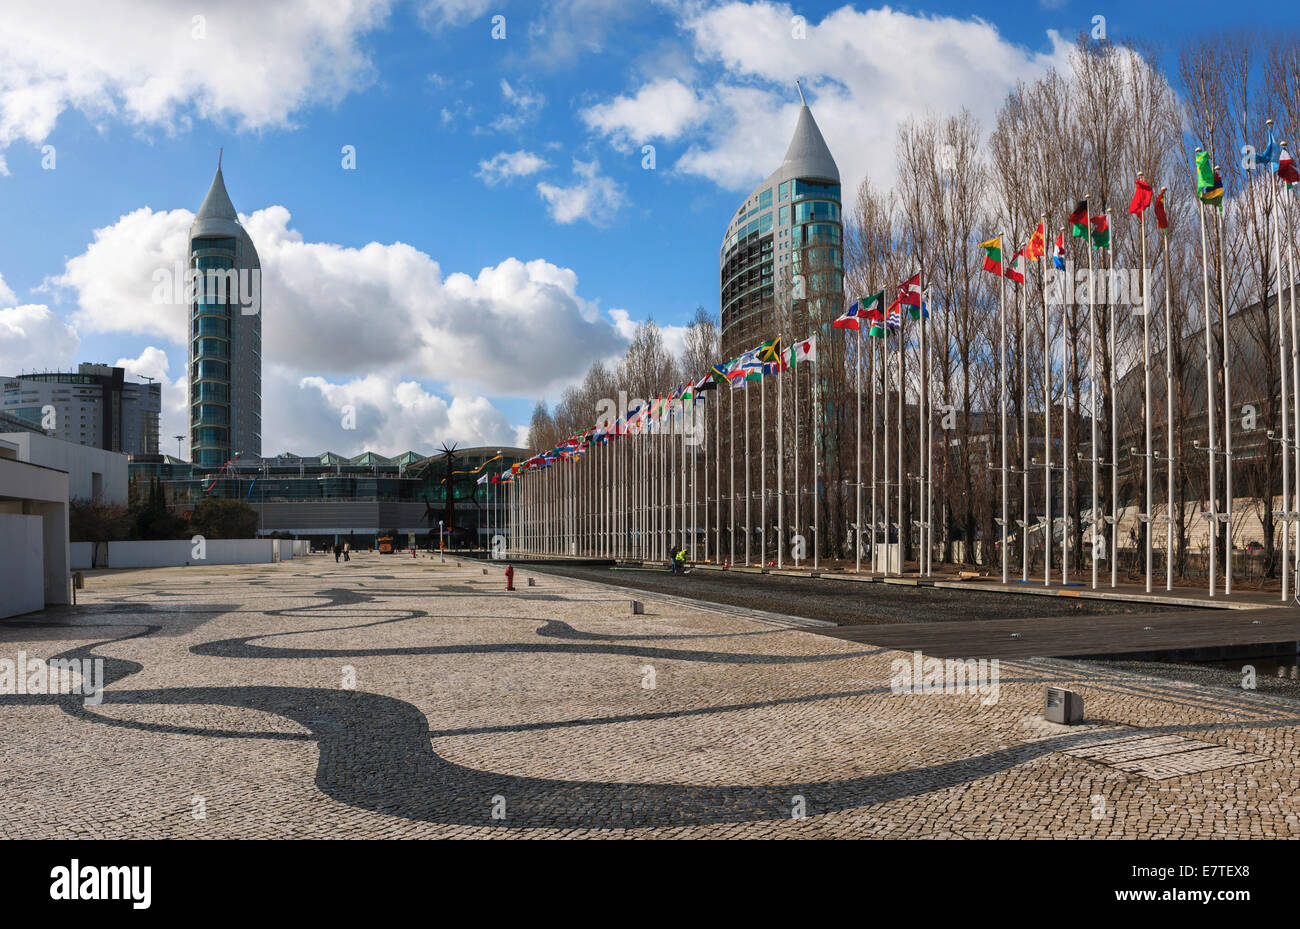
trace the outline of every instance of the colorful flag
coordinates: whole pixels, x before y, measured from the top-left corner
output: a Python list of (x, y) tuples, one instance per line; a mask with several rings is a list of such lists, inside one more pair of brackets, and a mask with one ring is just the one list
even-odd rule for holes
[(1197, 194), (1201, 201), (1208, 204), (1221, 206), (1223, 190), (1220, 174), (1211, 163), (1209, 154), (1199, 149), (1196, 154)]
[(901, 319), (900, 300), (896, 299), (888, 308), (886, 316), (886, 325), (889, 329), (898, 330), (901, 326)]
[(763, 343), (757, 350), (757, 355), (760, 360), (768, 363), (779, 362), (781, 354), (780, 336)]
[(931, 301), (931, 291), (928, 289), (922, 294), (919, 306), (911, 308), (910, 312), (913, 319), (918, 320), (923, 318), (928, 319), (930, 315), (929, 308)]
[(1086, 198), (1079, 201), (1074, 210), (1069, 217), (1069, 221), (1072, 226), (1072, 237), (1078, 238), (1086, 236), (1089, 211), (1088, 202)]
[(1162, 187), (1160, 192), (1155, 201), (1154, 206), (1154, 212), (1156, 219), (1158, 229), (1162, 231), (1167, 231), (1169, 224), (1164, 202), (1166, 193), (1166, 188)]
[(1289, 154), (1283, 148), (1280, 152), (1278, 164), (1276, 171), (1277, 175), (1293, 189), (1300, 182), (1300, 172)]
[(832, 321), (832, 327), (839, 329), (854, 330), (860, 330), (859, 304), (855, 302), (846, 310), (844, 314)]
[(986, 272), (1000, 276), (1003, 272), (1002, 263), (1002, 240), (1000, 236), (980, 243), (978, 247), (985, 250), (983, 268)]
[(1267, 144), (1264, 150), (1255, 154), (1254, 159), (1256, 165), (1267, 165), (1271, 171), (1277, 172), (1278, 162), (1278, 147), (1274, 138), (1273, 128), (1271, 124), (1267, 126)]
[(1034, 261), (1040, 260), (1044, 257), (1046, 249), (1045, 242), (1045, 224), (1041, 220), (1025, 248), (1025, 256), (1027, 260)]
[(1024, 248), (1015, 253), (1012, 263), (1006, 269), (1006, 277), (1014, 282), (1023, 284), (1025, 282), (1024, 263)]
[(1103, 213), (1091, 217), (1092, 221), (1092, 236), (1091, 236), (1093, 247), (1098, 249), (1110, 247), (1110, 232), (1107, 214)]
[(1152, 203), (1152, 185), (1139, 176), (1135, 181), (1135, 190), (1128, 210), (1129, 214), (1136, 214), (1141, 218), (1145, 210)]
[(1064, 243), (1064, 234), (1063, 232), (1058, 235), (1055, 241), (1052, 258), (1053, 264), (1057, 270), (1064, 271), (1066, 266)]
[(789, 357), (789, 367), (796, 367), (800, 363), (813, 363), (817, 361), (817, 348), (816, 335), (797, 343), (791, 347)]
[(919, 272), (899, 285), (899, 302), (904, 306), (919, 307), (921, 302), (921, 275)]
[(716, 386), (725, 383), (729, 381), (727, 365), (719, 364), (714, 364), (711, 369), (708, 376)]

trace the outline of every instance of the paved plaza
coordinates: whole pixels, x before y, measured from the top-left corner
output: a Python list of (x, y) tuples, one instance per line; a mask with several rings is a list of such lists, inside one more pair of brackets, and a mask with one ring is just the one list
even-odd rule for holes
[[(321, 555), (274, 565), (178, 568), (89, 576), (78, 605), (0, 622), (0, 658), (103, 658), (106, 684), (100, 704), (66, 692), (0, 694), (0, 837), (786, 837), (1300, 837), (1300, 778), (1296, 740), (1300, 703), (1277, 697), (1204, 688), (1058, 660), (1026, 659), (1000, 663), (995, 702), (985, 693), (894, 693), (899, 659), (911, 665), (911, 654), (811, 634), (794, 623), (732, 607), (703, 609), (646, 595), (646, 615), (631, 615), (627, 594), (597, 584), (521, 569), (509, 594), (496, 565), (362, 554), (341, 565)], [(1065, 728), (1041, 718), (1047, 684), (1078, 690), (1086, 702), (1085, 725)]]

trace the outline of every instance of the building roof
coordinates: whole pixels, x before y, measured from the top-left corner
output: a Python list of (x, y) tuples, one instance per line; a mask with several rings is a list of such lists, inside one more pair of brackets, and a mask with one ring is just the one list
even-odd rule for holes
[(238, 222), (238, 215), (227, 192), (221, 168), (219, 164), (208, 192), (196, 216), (196, 221), (208, 219), (217, 219)]
[(804, 103), (801, 107), (793, 136), (779, 172), (782, 176), (824, 179), (839, 183), (840, 177), (836, 163), (808, 106)]

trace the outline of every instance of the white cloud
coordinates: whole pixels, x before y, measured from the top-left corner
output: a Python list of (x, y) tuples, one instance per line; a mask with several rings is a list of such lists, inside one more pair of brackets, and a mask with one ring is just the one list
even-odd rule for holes
[[(513, 442), (515, 427), (486, 397), (549, 395), (581, 378), (591, 362), (620, 354), (628, 342), (614, 321), (580, 293), (577, 273), (544, 260), (507, 258), (474, 274), (444, 272), (433, 258), (410, 245), (370, 243), (359, 248), (303, 240), (285, 207), (272, 206), (242, 218), (258, 250), (263, 270), (264, 433), (267, 451), (342, 448), (358, 434), (338, 434), (337, 396), (324, 387), (353, 390), (385, 414), (363, 438), (382, 437), (391, 425), (397, 435), (414, 437), (417, 428), (463, 441)], [(130, 371), (164, 379), (164, 436), (185, 428), (185, 371), (167, 365), (187, 357), (187, 311), (183, 303), (153, 303), (156, 275), (175, 276), (193, 214), (186, 210), (156, 212), (144, 207), (97, 231), (86, 251), (66, 261), (64, 272), (46, 286), (75, 304), (70, 315), (85, 331), (165, 338), (172, 347), (147, 346), (137, 358), (118, 359)], [(63, 325), (41, 306), (42, 319), (24, 315), (25, 330), (35, 321), (44, 326), (40, 339), (6, 338), (18, 358), (49, 357), (50, 325)], [(72, 341), (65, 354), (75, 353), (76, 333), (64, 326)]]
[(176, 435), (188, 435), (188, 389), (185, 364), (181, 363), (178, 375), (169, 381), (170, 362), (166, 351), (150, 344), (135, 358), (119, 358), (113, 366), (123, 368), (128, 377), (143, 377), (161, 383), (161, 410), (159, 432), (161, 451), (170, 455), (177, 448), (172, 444)]
[(490, 128), (500, 131), (509, 132), (517, 131), (535, 118), (545, 104), (545, 95), (512, 86), (506, 79), (502, 78), (499, 83), (503, 99), (510, 109), (490, 124)]
[(528, 176), (548, 167), (548, 163), (541, 157), (524, 149), (512, 153), (500, 152), (490, 159), (479, 162), (479, 171), (475, 174), (490, 187), (513, 178)]
[(853, 189), (868, 172), (876, 183), (889, 187), (895, 179), (894, 146), (898, 122), (927, 110), (950, 114), (965, 106), (989, 128), (1006, 94), (1020, 80), (1031, 80), (1051, 66), (1067, 69), (1067, 44), (1053, 31), (1046, 34), (1050, 49), (1042, 54), (1010, 42), (991, 24), (981, 19), (906, 13), (888, 7), (860, 11), (846, 5), (807, 23), (805, 39), (792, 36), (793, 10), (787, 3), (733, 1), (714, 6), (685, 5), (682, 26), (704, 68), (694, 87), (660, 77), (635, 91), (583, 111), (583, 119), (618, 147), (640, 138), (677, 139), (692, 121), (704, 124), (674, 169), (706, 178), (729, 190), (744, 191), (774, 170), (789, 143), (799, 108), (793, 82), (801, 78), (819, 125), (837, 161), (845, 188)]
[(674, 140), (693, 124), (704, 118), (707, 108), (694, 91), (675, 78), (660, 78), (643, 86), (632, 96), (619, 96), (607, 103), (593, 106), (581, 112), (581, 118), (588, 127), (610, 137), (618, 147), (625, 148), (632, 143), (640, 143), (656, 139)]
[(573, 165), (575, 180), (570, 186), (558, 186), (543, 182), (537, 185), (538, 192), (546, 202), (553, 220), (561, 224), (571, 224), (581, 218), (597, 226), (606, 225), (625, 203), (626, 199), (622, 187), (612, 179), (599, 173), (599, 163), (595, 159), (587, 163), (574, 158)]
[(243, 130), (289, 125), (295, 112), (315, 102), (333, 102), (366, 85), (374, 75), (371, 61), (359, 44), (361, 37), (384, 23), (392, 0), (283, 0), (269, 7), (263, 0), (226, 0), (193, 8), (166, 0), (7, 0), (0, 38), (0, 151), (19, 139), (38, 144), (48, 136), (65, 110), (76, 109), (93, 122), (116, 117), (135, 125), (174, 131), (186, 128), (194, 118), (228, 122)]
[(491, 6), (491, 0), (417, 0), (417, 13), (422, 25), (434, 32), (444, 26), (454, 26), (463, 25), (485, 14)]
[(16, 305), (17, 299), (13, 291), (9, 288), (5, 282), (2, 274), (0, 274), (0, 307)]
[(80, 339), (75, 329), (61, 321), (46, 305), (29, 305), (0, 307), (0, 376), (11, 376), (36, 369), (37, 364), (41, 370), (67, 370), (74, 362)]
[[(340, 383), (314, 376), (303, 377), (294, 385), (277, 383), (286, 372), (278, 368), (271, 379), (276, 382), (276, 396), (285, 400), (264, 407), (264, 419), (271, 434), (284, 438), (284, 449), (300, 454), (317, 454), (328, 450), (351, 456), (368, 449), (389, 457), (410, 450), (429, 454), (443, 441), (454, 441), (472, 446), (514, 444), (518, 429), (484, 396), (456, 395), (449, 401), (424, 389), (418, 382), (374, 374)], [(353, 429), (343, 428), (346, 408), (354, 410)]]

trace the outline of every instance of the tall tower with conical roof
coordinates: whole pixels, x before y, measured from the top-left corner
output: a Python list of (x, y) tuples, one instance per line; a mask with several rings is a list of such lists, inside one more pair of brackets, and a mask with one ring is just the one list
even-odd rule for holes
[(261, 456), (261, 369), (262, 307), (259, 257), (226, 191), (220, 156), (215, 176), (191, 227), (189, 238), (189, 265), (195, 280), (191, 305), (189, 365), (190, 452), (193, 464), (217, 469), (233, 457), (254, 458)]
[(800, 90), (801, 104), (792, 138), (781, 165), (746, 198), (728, 226), (720, 252), (722, 352), (727, 359), (779, 334), (789, 341), (818, 333), (843, 311), (843, 260), (840, 179), (837, 165)]

